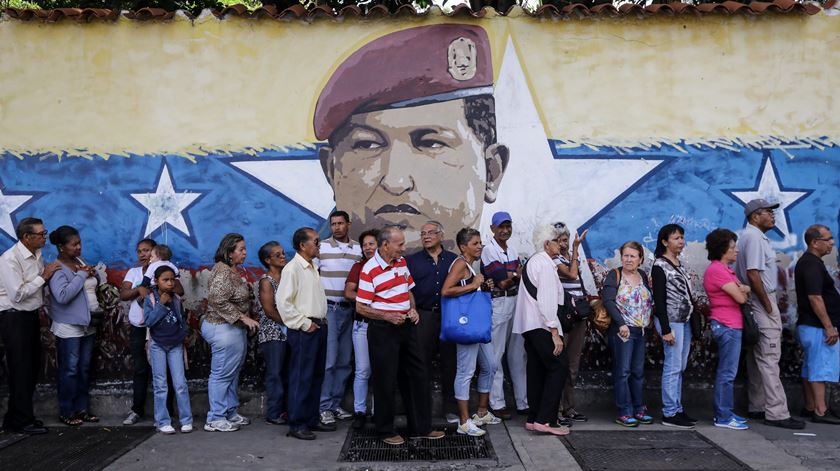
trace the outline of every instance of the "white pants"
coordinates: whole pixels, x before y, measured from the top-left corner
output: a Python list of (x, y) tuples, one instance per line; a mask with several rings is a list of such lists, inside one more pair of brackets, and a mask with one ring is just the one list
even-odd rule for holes
[(507, 362), (511, 377), (517, 409), (528, 409), (526, 378), (526, 371), (527, 355), (524, 348), (524, 338), (519, 334), (512, 334), (512, 320), (516, 303), (516, 296), (492, 298), (493, 312), (491, 342), (496, 361), (499, 366), (495, 374), (490, 394), (490, 406), (493, 410), (506, 408), (503, 385), (504, 373), (501, 360), (507, 350)]

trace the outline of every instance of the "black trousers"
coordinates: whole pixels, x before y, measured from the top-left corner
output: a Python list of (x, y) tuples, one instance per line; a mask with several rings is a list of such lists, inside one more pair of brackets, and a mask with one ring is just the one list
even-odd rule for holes
[(35, 419), (33, 407), (33, 395), (35, 390), (41, 355), (39, 310), (29, 311), (8, 310), (0, 313), (0, 334), (4, 345), (8, 373), (9, 393), (8, 407), (3, 422), (3, 429), (15, 431), (33, 423)]
[[(145, 414), (145, 408), (150, 377), (151, 370), (145, 348), (147, 327), (137, 327), (130, 324), (129, 341), (129, 347), (133, 365), (133, 378), (132, 387), (133, 391), (132, 410), (142, 418)], [(167, 381), (168, 385), (167, 402), (167, 407), (171, 416), (176, 416), (175, 401), (175, 389), (169, 372), (167, 368)]]
[(420, 322), (417, 326), (421, 346), (423, 350), (424, 360), (430, 381), (434, 373), (433, 362), (435, 355), (439, 353), (440, 376), (443, 398), (445, 403), (455, 404), (454, 391), (454, 384), (457, 368), (457, 347), (455, 343), (439, 341), (441, 326), (441, 314), (440, 309), (436, 312), (417, 308), (420, 316)]
[(328, 327), (325, 323), (318, 329), (311, 333), (289, 329), (287, 336), (289, 351), (289, 386), (287, 396), (289, 430), (292, 432), (311, 429), (319, 422), (320, 397), (325, 371), (328, 331)]
[(384, 437), (394, 435), (395, 396), (398, 384), (406, 413), (409, 436), (421, 436), (431, 432), (431, 394), (426, 365), (423, 355), (418, 326), (408, 322), (399, 326), (378, 320), (369, 322), (368, 333), (369, 354), (371, 366), (374, 401), (374, 421), (377, 434)]
[(530, 411), (528, 417), (528, 423), (556, 424), (559, 410), (559, 405), (565, 381), (568, 374), (568, 365), (566, 347), (558, 357), (553, 354), (554, 345), (549, 331), (540, 328), (523, 333), (525, 350), (527, 354), (526, 382), (527, 386), (527, 394)]

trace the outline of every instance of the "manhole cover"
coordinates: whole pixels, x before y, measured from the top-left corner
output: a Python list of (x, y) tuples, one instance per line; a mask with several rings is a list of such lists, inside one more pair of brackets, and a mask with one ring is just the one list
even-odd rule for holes
[(89, 471), (102, 469), (155, 433), (155, 429), (148, 427), (112, 428), (86, 426), (78, 428), (52, 427), (49, 434), (30, 436), (9, 445), (0, 450), (0, 469), (12, 469), (16, 471), (35, 470)]
[(582, 469), (587, 471), (614, 470), (636, 470), (640, 469), (661, 471), (670, 470), (751, 470), (748, 466), (695, 431), (576, 431), (562, 439), (564, 444), (575, 458)]
[[(387, 445), (378, 439), (373, 428), (367, 428), (358, 431), (350, 429), (339, 457), (339, 461), (349, 462), (418, 461), (465, 460), (496, 459), (496, 457), (489, 439), (486, 434), (482, 437), (473, 437), (457, 434), (452, 430), (448, 430), (444, 438), (437, 440), (406, 440), (406, 444), (399, 446)], [(405, 436), (404, 431), (397, 431)]]

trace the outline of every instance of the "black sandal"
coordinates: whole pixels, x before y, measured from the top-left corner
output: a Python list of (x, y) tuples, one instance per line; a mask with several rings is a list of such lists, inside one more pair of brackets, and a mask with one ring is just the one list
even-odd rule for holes
[(74, 426), (74, 427), (82, 425), (83, 422), (82, 419), (75, 417), (65, 417), (61, 416), (60, 415), (59, 420), (66, 425), (70, 426)]
[(99, 417), (96, 416), (88, 413), (87, 411), (81, 411), (83, 412), (79, 412), (76, 416), (77, 418), (84, 422), (95, 423), (100, 421)]

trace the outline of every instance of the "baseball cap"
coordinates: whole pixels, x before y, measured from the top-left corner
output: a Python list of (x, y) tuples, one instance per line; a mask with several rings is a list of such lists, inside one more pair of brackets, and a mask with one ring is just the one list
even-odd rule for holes
[(754, 212), (760, 209), (776, 209), (780, 207), (779, 203), (772, 204), (765, 199), (760, 198), (751, 200), (747, 203), (744, 209), (744, 214), (748, 217)]
[(512, 218), (508, 212), (501, 211), (495, 213), (492, 217), (492, 224), (496, 226), (501, 224), (506, 221), (512, 222)]

